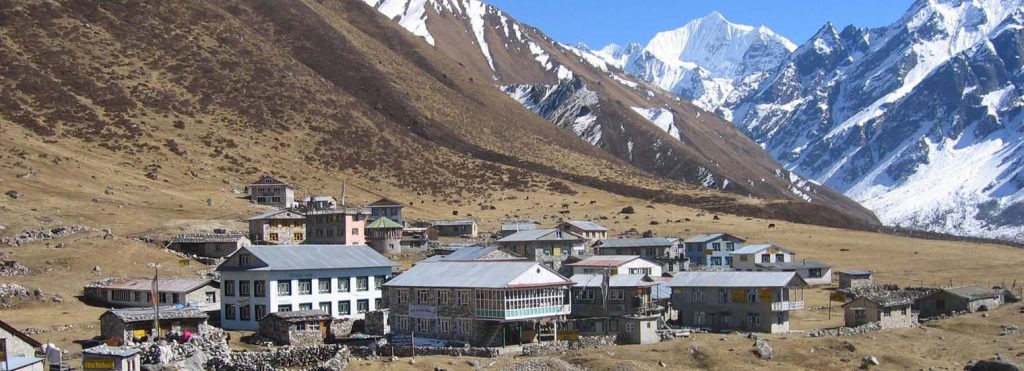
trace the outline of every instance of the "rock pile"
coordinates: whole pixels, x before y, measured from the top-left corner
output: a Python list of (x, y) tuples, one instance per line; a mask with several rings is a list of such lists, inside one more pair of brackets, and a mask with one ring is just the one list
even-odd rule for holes
[(1005, 324), (1000, 326), (1000, 330), (999, 335), (1002, 336), (1009, 336), (1013, 335), (1017, 336), (1024, 335), (1024, 329), (1019, 326), (1013, 325)]
[(22, 332), (28, 335), (36, 335), (45, 333), (56, 332), (61, 332), (73, 329), (78, 326), (71, 324), (64, 324), (62, 325), (58, 325), (52, 326), (48, 328), (25, 328)]
[(773, 358), (773, 350), (766, 340), (758, 338), (754, 344), (754, 352), (759, 358), (767, 360)]
[(807, 333), (808, 337), (837, 337), (858, 335), (881, 330), (881, 325), (877, 322), (870, 323), (855, 327), (848, 327), (830, 328), (814, 330)]
[(501, 371), (574, 371), (583, 370), (583, 368), (578, 367), (560, 359), (546, 358), (534, 358), (536, 359), (531, 359), (504, 367)]
[(142, 344), (142, 363), (173, 367), (181, 369), (203, 369), (206, 363), (213, 359), (225, 359), (232, 353), (226, 341), (226, 333), (219, 328), (207, 325), (203, 325), (199, 330), (188, 342), (182, 343), (171, 341), (148, 342)]
[(523, 356), (534, 356), (560, 353), (565, 351), (572, 350), (599, 348), (610, 346), (616, 344), (617, 336), (612, 335), (610, 336), (583, 336), (574, 341), (563, 341), (524, 345), (522, 351)]
[(257, 352), (236, 352), (227, 357), (219, 357), (211, 359), (205, 363), (204, 368), (208, 370), (221, 371), (249, 371), (281, 369), (316, 369), (320, 367), (325, 367), (329, 364), (343, 364), (347, 365), (351, 355), (348, 348), (343, 345), (331, 344), (312, 347), (279, 349), (271, 351)]
[(11, 283), (0, 283), (0, 308), (10, 308), (20, 303), (31, 300), (48, 301), (52, 301), (58, 303), (63, 302), (63, 298), (59, 295), (53, 294), (47, 294), (39, 289), (31, 290), (19, 285)]
[(87, 231), (89, 228), (79, 225), (74, 225), (70, 226), (61, 226), (49, 228), (27, 229), (18, 234), (18, 235), (0, 238), (0, 245), (15, 246), (62, 237), (81, 232)]
[(25, 275), (29, 274), (29, 269), (25, 266), (15, 261), (0, 261), (0, 277), (9, 277)]

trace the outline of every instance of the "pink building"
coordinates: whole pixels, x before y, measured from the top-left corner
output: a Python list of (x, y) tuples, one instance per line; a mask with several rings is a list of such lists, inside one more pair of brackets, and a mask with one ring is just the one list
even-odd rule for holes
[(306, 213), (306, 244), (338, 244), (349, 245), (366, 243), (365, 232), (366, 223), (371, 211), (366, 208), (339, 208), (327, 210), (311, 210)]

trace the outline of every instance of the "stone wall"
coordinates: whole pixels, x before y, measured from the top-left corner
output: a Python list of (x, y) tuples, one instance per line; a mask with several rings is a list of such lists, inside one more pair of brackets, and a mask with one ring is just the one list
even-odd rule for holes
[(345, 319), (336, 319), (331, 322), (330, 327), (330, 335), (337, 339), (346, 338), (352, 335), (354, 325), (356, 320), (347, 318)]
[(386, 310), (379, 310), (366, 313), (365, 316), (364, 325), (365, 333), (371, 335), (383, 336), (388, 333), (389, 310), (385, 309)]
[[(415, 346), (415, 356), (440, 355), (458, 357), (462, 356), (492, 358), (497, 357), (500, 353), (500, 348), (474, 347), (469, 346), (461, 347), (441, 347)], [(413, 346), (383, 346), (375, 349), (368, 347), (352, 347), (351, 350), (352, 355), (357, 357), (371, 359), (379, 357), (411, 357), (413, 354)]]
[(534, 356), (558, 353), (570, 350), (601, 348), (616, 344), (617, 340), (617, 335), (611, 335), (607, 336), (581, 336), (578, 340), (570, 341), (544, 342), (546, 343), (523, 345), (523, 356)]
[(293, 348), (259, 352), (232, 352), (229, 357), (214, 358), (208, 361), (203, 367), (208, 370), (221, 371), (251, 371), (283, 368), (296, 369), (314, 369), (329, 362), (347, 364), (347, 360), (351, 355), (349, 349), (343, 345), (333, 344), (302, 348)]

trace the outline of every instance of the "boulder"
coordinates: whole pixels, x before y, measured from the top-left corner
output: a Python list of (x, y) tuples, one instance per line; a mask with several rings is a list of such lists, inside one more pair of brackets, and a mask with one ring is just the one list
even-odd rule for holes
[(967, 366), (964, 370), (973, 371), (1020, 371), (1019, 367), (1009, 362), (1003, 360), (993, 359), (991, 360), (984, 360), (978, 361), (973, 364)]

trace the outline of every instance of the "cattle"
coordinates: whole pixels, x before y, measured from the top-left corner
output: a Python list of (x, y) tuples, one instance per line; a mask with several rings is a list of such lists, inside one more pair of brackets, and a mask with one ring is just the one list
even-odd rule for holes
[(772, 229), (776, 228), (776, 225), (773, 223), (769, 223), (768, 225), (768, 229)]

